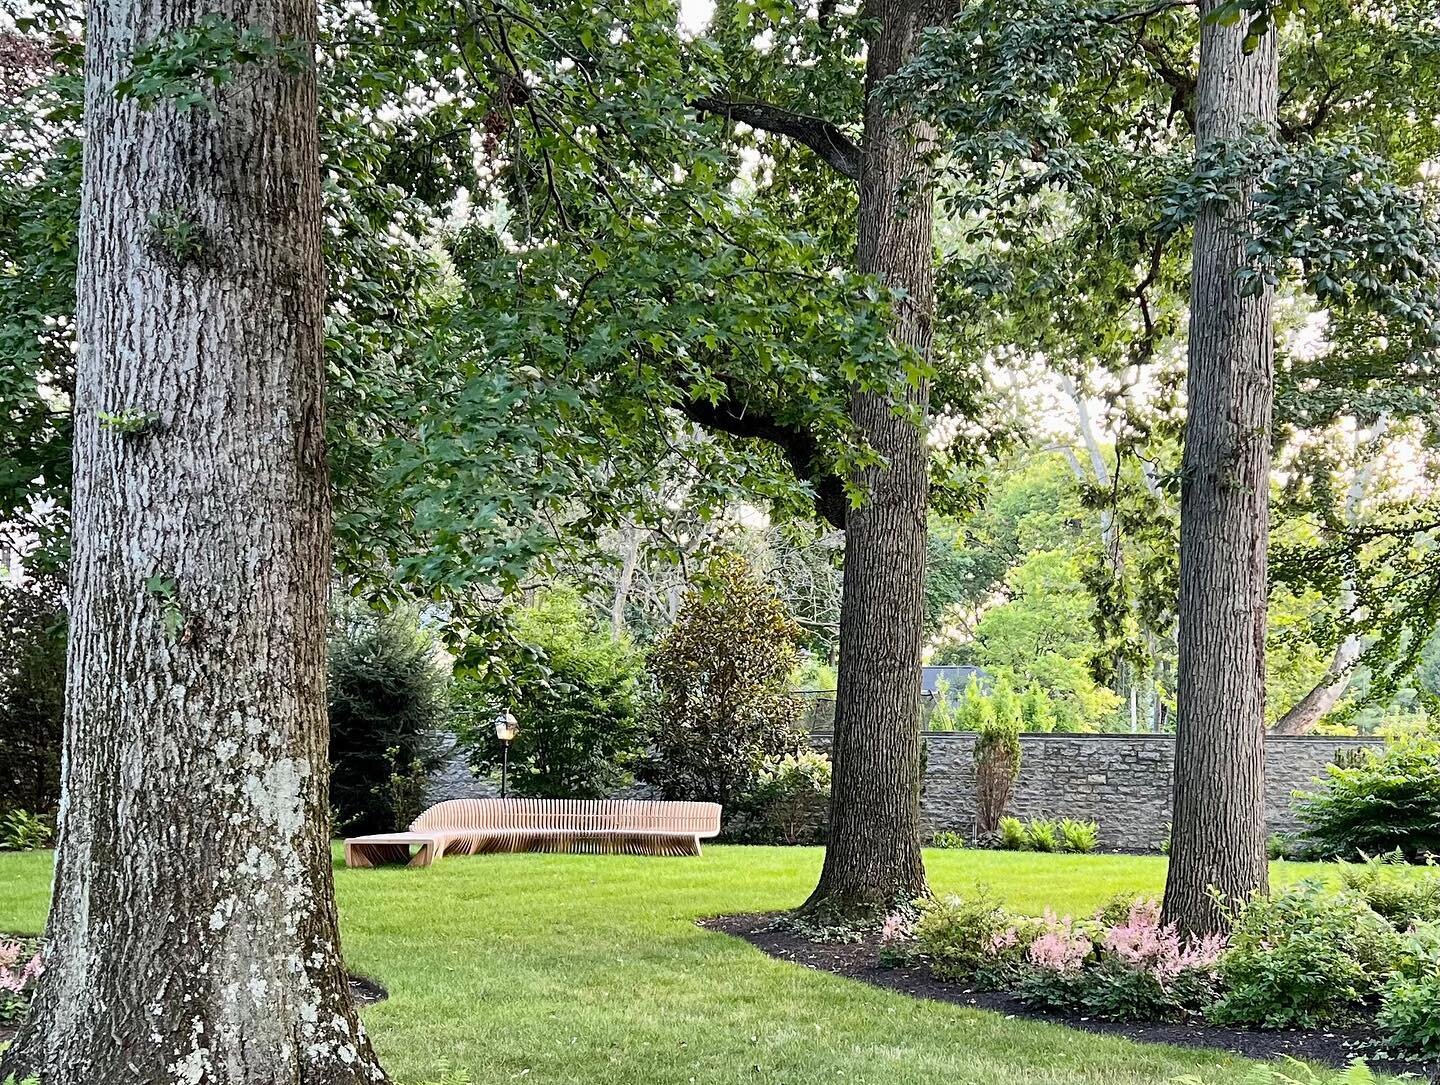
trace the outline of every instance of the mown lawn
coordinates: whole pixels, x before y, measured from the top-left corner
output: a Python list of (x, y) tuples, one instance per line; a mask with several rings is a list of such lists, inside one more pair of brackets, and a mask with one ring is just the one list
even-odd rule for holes
[[(390, 999), (365, 1011), (364, 1018), (390, 1071), (402, 1085), (430, 1081), (448, 1064), (481, 1083), (521, 1081), (531, 1085), (689, 1085), (865, 1083), (876, 1085), (1153, 1085), (1188, 1075), (1209, 1082), (1240, 1082), (1253, 1064), (1235, 1057), (1137, 1044), (910, 998), (770, 959), (738, 940), (696, 928), (698, 916), (783, 909), (803, 901), (819, 872), (820, 849), (710, 847), (700, 860), (573, 856), (498, 856), (449, 859), (429, 869), (336, 870), (345, 952), (352, 968), (388, 986)], [(926, 853), (931, 879), (937, 891), (962, 891), (983, 880), (1019, 910), (1089, 911), (1115, 893), (1159, 892), (1164, 876), (1163, 858), (940, 851)], [(0, 931), (36, 932), (44, 925), (50, 854), (0, 855)], [(1284, 882), (1314, 870), (1298, 864), (1276, 864), (1274, 879)]]

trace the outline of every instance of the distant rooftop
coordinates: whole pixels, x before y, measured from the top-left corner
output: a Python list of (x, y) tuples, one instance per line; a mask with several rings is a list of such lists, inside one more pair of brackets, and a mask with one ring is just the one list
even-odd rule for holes
[(936, 692), (940, 682), (944, 682), (951, 696), (957, 697), (964, 692), (973, 677), (984, 689), (989, 687), (990, 675), (982, 668), (971, 665), (950, 665), (948, 666), (922, 666), (922, 695), (933, 696)]

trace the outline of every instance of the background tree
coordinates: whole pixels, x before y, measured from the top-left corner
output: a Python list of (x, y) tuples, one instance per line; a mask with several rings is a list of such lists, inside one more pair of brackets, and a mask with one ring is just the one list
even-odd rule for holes
[[(1225, 928), (1229, 907), (1268, 889), (1264, 788), (1265, 666), (1270, 439), (1274, 391), (1273, 288), (1243, 284), (1253, 180), (1231, 203), (1202, 206), (1194, 228), (1186, 424), (1181, 509), (1176, 750), (1172, 842), (1164, 900), (1165, 920), (1196, 936)], [(1273, 28), (1250, 43), (1246, 26), (1222, 24), (1213, 0), (1202, 0), (1199, 64), (1194, 107), (1197, 155), (1225, 157), (1247, 135), (1272, 132), (1277, 121), (1278, 51)]]
[(642, 767), (641, 777), (656, 785), (667, 798), (713, 801), (728, 807), (751, 789), (766, 759), (797, 752), (804, 739), (797, 729), (800, 702), (786, 694), (786, 682), (798, 659), (796, 648), (801, 632), (773, 591), (758, 581), (740, 557), (726, 555), (715, 558), (706, 569), (705, 579), (688, 593), (678, 621), (649, 654), (649, 667), (657, 688), (649, 732), (651, 755)]
[[(1245, 556), (1243, 577), (1213, 584), (1237, 592), (1227, 629), (1243, 624), (1243, 707), (1244, 749), (1218, 754), (1213, 764), (1243, 764), (1239, 812), (1213, 800), (1224, 780), (1217, 768), (1193, 812), (1211, 818), (1209, 856), (1235, 855), (1221, 892), (1254, 888), (1262, 829), (1254, 785), (1260, 738), (1250, 738), (1250, 718), (1263, 719), (1263, 652), (1264, 558), (1253, 553), (1255, 517), (1265, 513), (1271, 362), (1270, 299), (1277, 284), (1291, 282), (1337, 318), (1321, 363), (1290, 367), (1302, 377), (1289, 404), (1313, 414), (1375, 396), (1394, 398), (1434, 369), (1440, 249), (1416, 150), (1434, 146), (1433, 112), (1416, 101), (1436, 91), (1433, 77), (1394, 86), (1369, 59), (1431, 72), (1422, 6), (1397, 0), (1380, 17), (1339, 2), (1307, 6), (1303, 33), (1284, 37), (1285, 108), (1277, 113), (1273, 56), (1259, 93), (1247, 82), (1223, 144), (1215, 145), (1216, 92), (1256, 77), (1252, 56), (1269, 57), (1273, 25), (1259, 24), (1248, 55), (1243, 48), (1251, 22), (1242, 3), (1197, 23), (1183, 7), (1039, 0), (1023, 5), (967, 4), (892, 85), (944, 131), (955, 209), (973, 215), (972, 243), (942, 291), (977, 315), (976, 326), (1086, 373), (1099, 365), (1114, 373), (1149, 364), (1185, 314), (1184, 242), (1198, 240), (1190, 285), (1193, 296), (1229, 306), (1191, 309), (1191, 364), (1215, 361), (1211, 322), (1244, 329), (1244, 400), (1202, 403), (1212, 373), (1190, 373), (1187, 464), (1175, 479), (1157, 478), (1161, 491), (1190, 487), (1180, 536), (1203, 494), (1235, 531), (1227, 542)], [(1235, 667), (1227, 638), (1191, 612), (1185, 637), (1190, 678), (1213, 699)], [(1419, 652), (1436, 615), (1394, 581), (1393, 600), (1375, 595), (1370, 619), (1383, 613), (1419, 634), (1386, 639)], [(1228, 54), (1224, 80), (1191, 68), (1196, 33), (1209, 36), (1209, 58), (1221, 29)], [(1353, 534), (1312, 563), (1334, 582), (1362, 541)], [(1382, 532), (1388, 546), (1402, 547), (1430, 517), (1399, 518)], [(1238, 733), (1192, 715), (1187, 724), (1196, 744)], [(1194, 458), (1216, 441), (1242, 459), (1219, 470)], [(1190, 572), (1204, 570), (1206, 541), (1198, 536), (1182, 546), (1193, 548)], [(1174, 895), (1181, 913), (1205, 892), (1197, 885)], [(1228, 217), (1237, 225), (1212, 252), (1214, 225)], [(1431, 583), (1422, 562), (1408, 563), (1414, 584)], [(1407, 560), (1392, 548), (1382, 583)], [(1340, 394), (1312, 394), (1323, 371)], [(1201, 929), (1215, 919), (1208, 914), (1185, 917)], [(1225, 266), (1206, 266), (1218, 251)], [(1140, 433), (1122, 442), (1137, 449)]]
[[(875, 233), (863, 259), (836, 261), (832, 240), (796, 230), (791, 208), (736, 194), (741, 170), (716, 109), (696, 111), (695, 86), (722, 81), (718, 53), (677, 35), (673, 12), (635, 3), (612, 10), (602, 34), (585, 6), (461, 9), (439, 1), (370, 10), (327, 7), (326, 34), (344, 45), (322, 60), (326, 139), (335, 136), (327, 208), (340, 225), (331, 253), (338, 303), (330, 331), (338, 362), (334, 439), (342, 564), (346, 574), (384, 588), (456, 595), (516, 588), (532, 568), (629, 520), (682, 421), (710, 429), (731, 470), (709, 476), (705, 499), (714, 507), (740, 491), (759, 493), (782, 515), (810, 507), (839, 522), (860, 473), (884, 460), (851, 406), (856, 395), (887, 404), (875, 425), (905, 439), (912, 467), (926, 457), (923, 440), (889, 424), (889, 404), (904, 404), (930, 359), (890, 332), (902, 293), (912, 310), (925, 291), (885, 270), (887, 244)], [(856, 20), (847, 14), (829, 71), (844, 71), (858, 93)], [(38, 238), (19, 239), (27, 268), (47, 251)], [(439, 239), (430, 223), (455, 221), (452, 205), (472, 211)], [(478, 171), (470, 143), (456, 133), (473, 133), (484, 149)], [(927, 336), (930, 322), (910, 314), (903, 326)], [(919, 850), (906, 847), (907, 878), (914, 880)], [(443, 246), (445, 260), (423, 260), (430, 240)], [(836, 159), (853, 176), (857, 158)]]
[(17, 808), (52, 819), (58, 807), (64, 700), (66, 619), (58, 585), (47, 579), (20, 585), (0, 583), (0, 737), (0, 813)]
[(328, 696), (330, 795), (336, 832), (348, 836), (403, 830), (418, 814), (428, 776), (442, 761), (439, 732), (450, 723), (450, 664), (441, 655), (433, 637), (420, 627), (417, 613), (409, 607), (379, 613), (354, 604), (335, 607), (328, 652)]
[[(330, 533), (324, 434), (323, 283), (313, 4), (298, 0), (222, 5), (197, 24), (191, 4), (93, 3), (86, 23), (86, 139), (78, 284), (71, 612), (63, 799), (44, 971), (28, 1017), (0, 1063), (0, 1075), (37, 1076), (49, 1085), (204, 1080), (220, 1085), (287, 1085), (384, 1081), (351, 1001), (339, 949), (326, 804), (324, 652)], [(196, 107), (223, 80), (210, 108)]]
[[(805, 909), (856, 914), (928, 893), (920, 851), (918, 718), (925, 607), (926, 518), (930, 460), (925, 438), (929, 374), (901, 401), (857, 388), (850, 412), (867, 443), (883, 458), (883, 467), (866, 468), (856, 479), (865, 501), (846, 516), (845, 582), (842, 599), (829, 835), (820, 879)], [(880, 95), (881, 84), (909, 60), (923, 33), (941, 17), (939, 7), (927, 0), (880, 0), (863, 11), (874, 27), (867, 48), (857, 216), (857, 268), (902, 294), (892, 331), (895, 341), (928, 368), (932, 349), (934, 295), (933, 202), (925, 125)]]
[(463, 678), (459, 689), (466, 702), (460, 736), (474, 768), (486, 773), (499, 769), (502, 751), (494, 732), (494, 715), (501, 710), (513, 712), (519, 727), (509, 755), (510, 787), (516, 795), (561, 798), (603, 798), (629, 783), (642, 747), (641, 706), (643, 658), (626, 636), (616, 641), (599, 625), (574, 588), (549, 589), (530, 606), (517, 611), (510, 626), (526, 661), (517, 665), (522, 687), (514, 697)]

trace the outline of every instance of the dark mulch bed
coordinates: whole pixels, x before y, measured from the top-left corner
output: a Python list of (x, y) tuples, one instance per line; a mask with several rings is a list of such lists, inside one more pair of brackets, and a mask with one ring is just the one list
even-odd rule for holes
[(937, 980), (923, 966), (881, 966), (877, 937), (854, 943), (815, 943), (789, 930), (775, 929), (775, 915), (733, 915), (701, 921), (703, 927), (742, 938), (770, 956), (918, 997), (1069, 1026), (1093, 1033), (1123, 1036), (1138, 1041), (1220, 1050), (1259, 1059), (1269, 1059), (1287, 1055), (1341, 1068), (1357, 1057), (1365, 1058), (1372, 1069), (1392, 1073), (1408, 1073), (1440, 1082), (1440, 1066), (1390, 1061), (1375, 1055), (1377, 1033), (1372, 1023), (1325, 1030), (1252, 1030), (1216, 1027), (1200, 1022), (1177, 1024), (1136, 1024), (1098, 1020), (1077, 1015), (1045, 1012), (1025, 1006), (1009, 993), (975, 991)]
[(352, 998), (357, 1006), (365, 1006), (380, 1002), (388, 998), (388, 991), (382, 986), (369, 978), (350, 973), (349, 978), (349, 987)]

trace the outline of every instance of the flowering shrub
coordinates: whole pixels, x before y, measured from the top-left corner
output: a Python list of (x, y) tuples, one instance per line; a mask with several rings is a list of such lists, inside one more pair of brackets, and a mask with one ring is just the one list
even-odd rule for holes
[(743, 824), (738, 836), (749, 842), (785, 845), (823, 843), (831, 785), (832, 770), (830, 758), (824, 753), (807, 750), (767, 759), (763, 762), (754, 787), (736, 806)]
[[(1184, 1019), (1202, 1013), (1218, 1024), (1265, 1028), (1318, 1027), (1376, 1009), (1392, 1050), (1430, 1058), (1440, 1056), (1440, 921), (1411, 921), (1403, 933), (1370, 905), (1361, 889), (1335, 889), (1319, 882), (1303, 882), (1247, 903), (1236, 915), (1229, 945), (1222, 937), (1188, 938), (1163, 920), (1158, 902), (1115, 897), (1086, 921), (1048, 911), (1038, 920), (1013, 915), (987, 893), (924, 903), (913, 943), (938, 978), (1012, 989), (1025, 1004), (1112, 1020), (1155, 1021)], [(1375, 899), (1399, 916), (1428, 913), (1429, 887), (1405, 889), (1386, 884)], [(894, 939), (904, 940), (903, 927), (897, 920)]]
[(1002, 987), (1017, 977), (1034, 932), (1034, 922), (1009, 915), (984, 887), (977, 887), (976, 893), (968, 897), (953, 896), (921, 902), (920, 920), (915, 929), (916, 949), (938, 979), (967, 982), (983, 988)]
[(1062, 919), (1056, 917), (1053, 911), (1047, 909), (1040, 923), (1040, 929), (1031, 942), (1027, 951), (1017, 987), (1019, 996), (1026, 1004), (1061, 1010), (1076, 1009), (1080, 1003), (1084, 984), (1082, 967), (1094, 955), (1094, 940), (1067, 915)]
[(18, 1022), (29, 1005), (35, 983), (43, 971), (43, 961), (37, 945), (30, 942), (0, 940), (0, 1024), (12, 1024)]
[(914, 917), (906, 912), (897, 911), (888, 915), (881, 927), (880, 937), (883, 945), (892, 945), (902, 941), (911, 936), (914, 925)]
[(1374, 997), (1403, 952), (1402, 940), (1388, 922), (1369, 907), (1363, 896), (1352, 890), (1331, 891), (1318, 882), (1306, 881), (1266, 897), (1255, 897), (1238, 913), (1232, 932), (1232, 944), (1219, 969), (1228, 991), (1210, 1013), (1217, 1023), (1270, 1028), (1315, 1027), (1353, 1017), (1359, 1006)]
[(1080, 924), (1046, 913), (1044, 931), (1036, 937), (1028, 953), (1029, 966), (1021, 980), (1019, 996), (1029, 1004), (1051, 1009), (1080, 1011), (1096, 1017), (1118, 1020), (1176, 1020), (1199, 1011), (1214, 1001), (1217, 989), (1216, 967), (1225, 947), (1222, 939), (1184, 940), (1173, 925), (1161, 924), (1159, 904), (1145, 900), (1129, 902), (1123, 909), (1113, 902), (1099, 913), (1094, 924)]
[(1154, 1020), (1179, 1019), (1202, 1010), (1215, 1001), (1218, 985), (1217, 969), (1226, 945), (1220, 935), (1197, 939), (1182, 939), (1174, 924), (1162, 924), (1159, 902), (1142, 900), (1133, 902), (1124, 920), (1109, 927), (1102, 944), (1103, 952), (1100, 964), (1089, 976), (1080, 997), (1086, 1009), (1095, 1016), (1118, 1020)]
[(1081, 931), (1077, 931), (1070, 915), (1058, 920), (1053, 911), (1047, 909), (1042, 920), (1042, 931), (1031, 943), (1026, 957), (1030, 964), (1041, 969), (1063, 973), (1078, 971), (1084, 962), (1093, 953), (1094, 945), (1092, 939)]
[(912, 964), (916, 956), (914, 936), (918, 913), (913, 906), (891, 912), (885, 918), (880, 929), (880, 947), (878, 957), (881, 967), (897, 967)]
[(1217, 934), (1194, 940), (1182, 939), (1174, 924), (1161, 924), (1161, 905), (1155, 901), (1140, 900), (1133, 903), (1124, 922), (1111, 928), (1104, 938), (1104, 948), (1121, 962), (1136, 970), (1149, 972), (1161, 979), (1171, 978), (1187, 970), (1196, 969), (1215, 971), (1225, 947), (1224, 938)]

